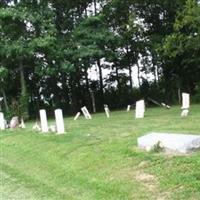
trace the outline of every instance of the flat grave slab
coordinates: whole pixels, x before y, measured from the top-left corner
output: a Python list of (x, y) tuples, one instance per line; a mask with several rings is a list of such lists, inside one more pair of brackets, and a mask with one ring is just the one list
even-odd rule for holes
[(164, 150), (164, 151), (174, 153), (181, 153), (185, 154), (200, 149), (200, 135), (179, 134), (165, 133), (157, 133), (153, 132), (151, 133), (146, 135), (138, 138), (137, 140), (138, 146), (139, 148), (144, 149), (148, 151), (152, 150), (157, 146), (158, 146)]

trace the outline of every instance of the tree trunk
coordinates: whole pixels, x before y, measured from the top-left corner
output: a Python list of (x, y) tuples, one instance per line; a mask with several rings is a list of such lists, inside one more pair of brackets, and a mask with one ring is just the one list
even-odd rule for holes
[(104, 96), (103, 87), (104, 87), (103, 84), (103, 80), (102, 69), (100, 61), (100, 59), (97, 60), (97, 64), (99, 71), (99, 75), (100, 85), (100, 89), (102, 104), (103, 102), (103, 94)]
[(2, 89), (2, 93), (4, 102), (5, 108), (8, 113), (9, 109), (7, 101), (7, 97), (5, 93), (5, 91), (6, 90)]
[(140, 76), (140, 67), (137, 61), (137, 65), (136, 63), (138, 70), (138, 79), (139, 89), (141, 87)]
[(90, 88), (89, 83), (88, 74), (86, 64), (84, 67), (85, 78), (87, 91), (89, 94), (89, 86)]
[(26, 83), (24, 73), (24, 69), (22, 61), (21, 60), (19, 64), (20, 76), (21, 89), (20, 104), (20, 110), (21, 114), (20, 112), (21, 117), (23, 117), (23, 119), (28, 119), (29, 115), (28, 114), (28, 99), (26, 87)]
[(117, 85), (118, 87), (119, 93), (121, 93), (121, 87), (119, 78), (119, 74), (117, 66), (116, 65), (116, 70), (115, 68), (116, 74)]
[(96, 0), (94, 0), (94, 13), (96, 16), (97, 12), (97, 5)]
[(26, 95), (26, 83), (24, 73), (24, 69), (22, 61), (20, 61), (20, 69), (19, 67), (20, 72), (20, 76), (21, 90), (21, 95)]
[(129, 65), (129, 75), (130, 87), (131, 91), (133, 87), (132, 74), (132, 68), (130, 64)]
[(92, 102), (93, 112), (96, 113), (96, 105), (94, 93), (91, 89), (90, 91)]

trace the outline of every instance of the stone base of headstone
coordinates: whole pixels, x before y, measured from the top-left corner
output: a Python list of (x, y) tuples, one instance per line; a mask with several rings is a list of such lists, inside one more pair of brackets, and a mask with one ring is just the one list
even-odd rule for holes
[(41, 127), (39, 126), (37, 122), (36, 122), (34, 126), (31, 128), (34, 130), (41, 131)]
[(189, 113), (189, 110), (187, 109), (183, 109), (181, 113), (181, 117), (187, 117)]
[(50, 131), (54, 133), (56, 132), (56, 126), (54, 125), (50, 125), (49, 128)]
[(159, 133), (150, 133), (150, 134), (140, 137), (137, 139), (138, 147), (147, 151), (155, 150), (153, 149), (158, 147), (164, 151), (170, 153), (183, 153), (183, 154), (192, 152), (192, 151), (200, 149), (200, 136), (198, 135), (177, 134)]

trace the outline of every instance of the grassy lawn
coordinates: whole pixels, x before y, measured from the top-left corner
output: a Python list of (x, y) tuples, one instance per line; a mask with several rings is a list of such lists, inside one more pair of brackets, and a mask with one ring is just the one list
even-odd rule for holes
[(110, 120), (106, 118), (104, 113), (93, 115), (93, 119), (88, 121), (81, 117), (78, 121), (73, 121), (73, 118), (65, 118), (65, 123), (67, 134), (59, 136), (51, 134), (40, 134), (32, 130), (33, 123), (28, 123), (26, 130), (8, 130), (0, 133), (0, 176), (1, 180), (0, 189), (0, 199), (5, 200), (32, 200), (127, 200), (148, 199), (152, 200), (156, 199), (161, 200), (167, 199), (178, 200), (196, 200), (200, 199), (200, 151), (187, 156), (171, 156), (160, 153), (150, 153), (137, 149), (137, 137), (152, 131), (164, 132), (189, 133), (200, 134), (200, 105), (193, 105), (189, 117), (184, 119), (180, 117), (180, 107), (173, 107), (169, 110), (158, 108), (151, 108), (147, 109), (145, 118), (141, 120), (134, 119), (132, 112), (128, 113), (124, 111), (112, 112)]

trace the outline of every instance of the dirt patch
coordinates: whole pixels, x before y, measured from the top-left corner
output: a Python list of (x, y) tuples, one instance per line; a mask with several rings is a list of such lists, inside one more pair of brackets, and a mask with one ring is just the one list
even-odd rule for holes
[(158, 190), (158, 183), (154, 175), (149, 174), (142, 171), (138, 171), (135, 176), (135, 179), (140, 183), (146, 187), (144, 188), (147, 188), (150, 192), (154, 192)]

